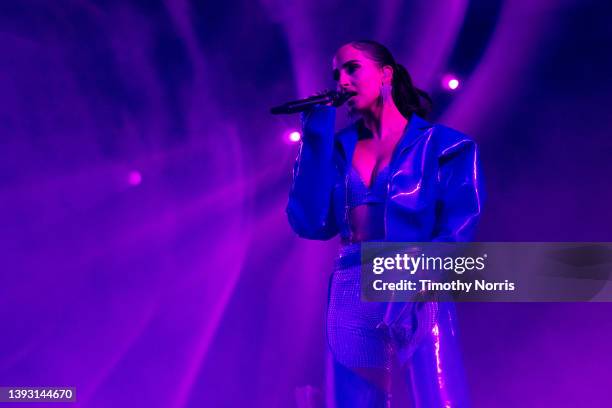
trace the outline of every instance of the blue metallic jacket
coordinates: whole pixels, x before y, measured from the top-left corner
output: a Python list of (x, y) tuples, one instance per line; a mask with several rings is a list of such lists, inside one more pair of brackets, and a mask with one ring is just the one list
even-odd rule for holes
[[(484, 193), (477, 146), (469, 137), (453, 129), (437, 124), (432, 124), (413, 113), (405, 133), (399, 141), (391, 157), (388, 193), (384, 216), (386, 241), (417, 242), (440, 241), (470, 241), (481, 211)], [(302, 116), (303, 137), (293, 173), (293, 180), (286, 209), (291, 226), (298, 235), (304, 238), (326, 240), (340, 234), (344, 242), (352, 242), (346, 202), (348, 175), (358, 137), (356, 123), (334, 134), (336, 108), (324, 106), (315, 108)]]

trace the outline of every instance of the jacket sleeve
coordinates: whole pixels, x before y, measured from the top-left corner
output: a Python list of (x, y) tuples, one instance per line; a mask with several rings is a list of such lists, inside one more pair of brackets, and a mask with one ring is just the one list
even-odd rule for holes
[(462, 242), (469, 241), (473, 238), (484, 200), (485, 194), (477, 143), (464, 136), (456, 139), (440, 153), (439, 160), (438, 178), (440, 189), (440, 195), (436, 206), (437, 218), (432, 241), (445, 242)]
[(315, 108), (302, 115), (302, 139), (298, 155), (293, 170), (293, 179), (289, 194), (289, 200), (286, 210), (289, 222), (294, 231), (301, 237), (310, 239), (325, 240), (330, 239), (340, 231), (334, 216), (332, 201), (332, 194), (334, 186), (336, 167), (334, 161), (334, 142), (335, 108), (325, 106)]

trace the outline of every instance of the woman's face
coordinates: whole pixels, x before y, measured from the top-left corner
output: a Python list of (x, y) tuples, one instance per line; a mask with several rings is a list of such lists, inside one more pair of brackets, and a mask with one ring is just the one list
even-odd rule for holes
[(390, 83), (390, 75), (387, 69), (382, 69), (362, 51), (355, 48), (348, 43), (339, 49), (333, 59), (333, 74), (334, 78), (337, 82), (337, 91), (352, 91), (358, 93), (347, 101), (350, 111), (361, 112), (372, 110), (379, 100), (382, 82), (386, 84)]

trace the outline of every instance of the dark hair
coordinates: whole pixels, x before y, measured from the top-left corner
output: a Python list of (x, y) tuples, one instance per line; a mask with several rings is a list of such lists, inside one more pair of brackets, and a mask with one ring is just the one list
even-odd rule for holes
[(389, 50), (383, 45), (375, 41), (369, 40), (352, 41), (350, 45), (368, 54), (369, 58), (378, 63), (381, 67), (389, 65), (393, 68), (392, 91), (392, 97), (398, 109), (404, 117), (409, 118), (414, 113), (422, 117), (426, 117), (431, 111), (433, 102), (429, 95), (424, 91), (414, 86), (411, 77), (406, 69), (403, 65), (397, 63)]

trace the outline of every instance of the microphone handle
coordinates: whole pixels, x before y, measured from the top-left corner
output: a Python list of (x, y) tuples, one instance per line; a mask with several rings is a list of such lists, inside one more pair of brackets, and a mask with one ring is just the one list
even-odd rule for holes
[(332, 102), (334, 106), (339, 106), (347, 100), (353, 93), (348, 94), (346, 93), (341, 93), (334, 91), (329, 91), (322, 94), (299, 100), (293, 101), (271, 108), (271, 114), (289, 114), (302, 112), (316, 105), (325, 104)]

